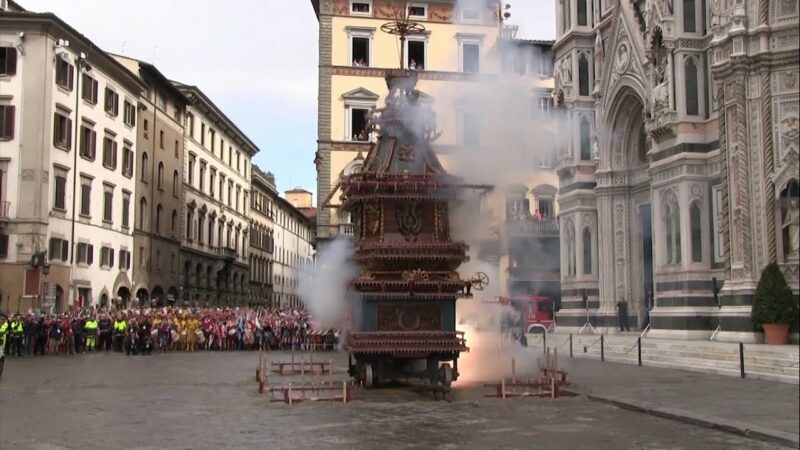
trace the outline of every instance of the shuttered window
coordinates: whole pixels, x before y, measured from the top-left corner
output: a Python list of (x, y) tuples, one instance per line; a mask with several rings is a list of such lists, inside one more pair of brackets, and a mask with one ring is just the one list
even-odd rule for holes
[(11, 140), (14, 138), (15, 122), (15, 107), (11, 105), (0, 105), (0, 140)]

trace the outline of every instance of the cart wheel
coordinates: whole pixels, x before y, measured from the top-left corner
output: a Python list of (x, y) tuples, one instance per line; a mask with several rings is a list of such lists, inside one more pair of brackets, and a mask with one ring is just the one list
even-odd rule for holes
[(440, 368), (440, 380), (443, 386), (450, 387), (452, 383), (453, 379), (453, 373), (452, 368), (449, 363), (444, 363)]
[(365, 363), (363, 367), (363, 372), (362, 376), (365, 388), (372, 388), (374, 385), (374, 373), (372, 365), (369, 363)]

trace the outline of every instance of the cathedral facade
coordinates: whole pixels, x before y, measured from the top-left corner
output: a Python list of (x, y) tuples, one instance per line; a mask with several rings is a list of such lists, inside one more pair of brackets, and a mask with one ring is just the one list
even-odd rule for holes
[(761, 271), (769, 262), (777, 262), (797, 295), (798, 290), (798, 199), (798, 88), (798, 0), (557, 0), (558, 38), (554, 46), (555, 66), (554, 99), (564, 116), (565, 137), (558, 160), (561, 249), (562, 308), (558, 316), (561, 326), (580, 328), (588, 321), (595, 327), (617, 329), (617, 303), (625, 297), (632, 327), (651, 325), (650, 336), (746, 341), (758, 339), (750, 319), (752, 300)]

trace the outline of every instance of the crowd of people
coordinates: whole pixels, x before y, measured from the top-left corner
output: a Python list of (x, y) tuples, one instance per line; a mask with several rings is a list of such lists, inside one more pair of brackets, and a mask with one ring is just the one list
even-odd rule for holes
[(193, 352), (198, 350), (221, 351), (271, 349), (280, 350), (334, 349), (338, 343), (339, 331), (335, 329), (314, 329), (308, 312), (304, 310), (253, 309), (247, 308), (183, 308), (167, 307), (117, 310), (96, 309), (74, 310), (59, 314), (47, 314), (32, 311), (11, 316), (0, 314), (0, 344), (9, 356), (60, 354), (74, 354), (97, 351), (109, 351), (124, 352), (130, 355), (158, 352), (182, 351)]

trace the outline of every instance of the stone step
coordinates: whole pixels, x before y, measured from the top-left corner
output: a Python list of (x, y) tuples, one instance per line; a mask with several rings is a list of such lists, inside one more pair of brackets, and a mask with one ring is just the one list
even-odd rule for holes
[[(698, 341), (687, 341), (642, 339), (642, 349), (663, 349), (667, 351), (690, 351), (700, 353), (714, 353), (734, 355), (738, 359), (739, 344), (733, 343), (721, 343)], [(773, 358), (794, 361), (800, 360), (800, 347), (794, 346), (772, 346), (756, 344), (746, 344), (744, 348), (746, 358), (750, 356), (762, 356), (766, 358)], [(606, 348), (616, 345), (628, 346), (628, 348), (636, 344), (636, 339), (628, 337), (605, 336), (603, 341)], [(594, 336), (573, 336), (573, 347), (578, 347), (590, 343), (599, 346), (598, 337)], [(568, 342), (569, 337), (558, 336), (558, 342)]]
[[(727, 376), (740, 377), (740, 371), (738, 365), (734, 368), (728, 367), (722, 367), (718, 365), (704, 365), (696, 364), (696, 360), (689, 364), (682, 362), (677, 362), (673, 360), (664, 361), (656, 360), (648, 360), (643, 358), (643, 365), (649, 367), (656, 367), (674, 369)], [(748, 368), (746, 364), (746, 378), (753, 379), (782, 382), (792, 384), (798, 384), (798, 372), (792, 374), (778, 373), (771, 371), (757, 370), (754, 368)], [(637, 365), (638, 361), (636, 356), (631, 357), (614, 355), (605, 355), (605, 361), (615, 363), (620, 363), (633, 365)], [(597, 353), (577, 354), (574, 355), (579, 358), (598, 360), (601, 358), (598, 351)]]
[[(735, 343), (699, 343), (695, 341), (690, 341), (682, 343), (666, 342), (642, 339), (643, 346), (668, 349), (684, 349), (688, 348), (707, 351), (738, 351), (739, 346)], [(796, 346), (771, 346), (760, 344), (744, 344), (745, 353), (765, 355), (773, 355), (777, 357), (788, 356), (800, 357), (800, 349)]]
[[(642, 353), (643, 364), (649, 365), (650, 362), (655, 362), (668, 363), (679, 366), (715, 368), (719, 369), (734, 370), (739, 375), (739, 363), (738, 359), (731, 361), (725, 361), (687, 356), (682, 357), (657, 353)], [(783, 364), (767, 364), (745, 361), (745, 369), (746, 373), (767, 373), (791, 376), (797, 377), (800, 376), (800, 367)], [(638, 355), (634, 352), (626, 354), (622, 352), (615, 352), (605, 351), (604, 356), (605, 359), (611, 361), (617, 360), (634, 363), (638, 363)], [(600, 353), (599, 349), (593, 349), (586, 353), (580, 353), (580, 355), (590, 355), (596, 359), (600, 359)]]
[[(691, 349), (675, 350), (666, 350), (658, 348), (649, 348), (642, 346), (642, 352), (643, 358), (653, 355), (665, 357), (696, 359), (704, 361), (726, 362), (735, 363), (738, 367), (739, 361), (738, 348), (735, 353), (703, 352), (692, 351)], [(760, 355), (744, 354), (745, 365), (754, 365), (784, 367), (796, 367), (800, 366), (797, 361), (789, 358)], [(604, 350), (605, 354), (628, 355), (638, 355), (635, 346), (619, 345), (605, 345)], [(600, 349), (599, 344), (586, 349), (589, 352), (600, 354)], [(583, 352), (582, 347), (577, 350)]]

